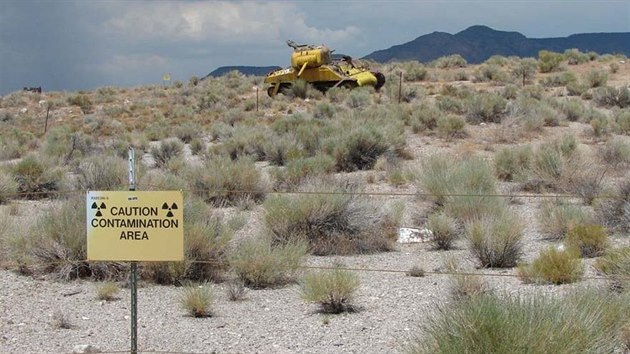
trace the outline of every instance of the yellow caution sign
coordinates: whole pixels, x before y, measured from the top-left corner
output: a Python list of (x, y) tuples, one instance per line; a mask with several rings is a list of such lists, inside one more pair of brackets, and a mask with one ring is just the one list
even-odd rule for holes
[(86, 196), (87, 216), (87, 260), (110, 261), (180, 261), (184, 259), (183, 244), (183, 199), (181, 191), (89, 191)]

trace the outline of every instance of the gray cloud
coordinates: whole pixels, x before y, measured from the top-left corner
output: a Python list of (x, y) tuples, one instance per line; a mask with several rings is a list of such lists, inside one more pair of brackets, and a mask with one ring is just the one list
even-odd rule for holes
[(65, 1), (5, 0), (0, 3), (0, 94), (5, 94), (25, 86), (43, 86), (45, 90), (75, 90), (107, 85), (125, 86), (160, 82), (163, 73), (170, 72), (173, 79), (187, 80), (192, 75), (202, 76), (220, 65), (287, 65), (289, 52), (284, 42), (288, 38), (300, 42), (325, 43), (343, 53), (359, 56), (411, 40), (421, 35), (436, 31), (455, 33), (475, 24), (483, 24), (501, 30), (519, 31), (529, 37), (554, 37), (587, 32), (630, 32), (630, 1), (491, 1), (279, 1), (239, 2), (217, 1)]

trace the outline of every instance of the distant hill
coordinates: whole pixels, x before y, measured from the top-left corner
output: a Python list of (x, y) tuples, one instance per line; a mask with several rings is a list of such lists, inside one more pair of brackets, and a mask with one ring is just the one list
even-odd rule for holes
[(218, 77), (222, 76), (231, 71), (235, 70), (240, 72), (245, 75), (252, 76), (264, 76), (271, 71), (276, 70), (280, 68), (279, 66), (266, 66), (262, 67), (256, 66), (222, 66), (209, 73), (206, 77)]
[(528, 38), (518, 32), (499, 31), (485, 26), (477, 25), (468, 28), (454, 35), (442, 32), (435, 32), (421, 36), (409, 42), (373, 52), (364, 57), (379, 62), (386, 62), (394, 60), (418, 60), (424, 62), (430, 61), (446, 55), (459, 54), (470, 63), (480, 63), (494, 55), (528, 57), (537, 57), (539, 51), (544, 49), (562, 53), (567, 49), (576, 48), (583, 52), (593, 51), (600, 54), (611, 53), (619, 53), (630, 57), (630, 32), (620, 33), (598, 33), (576, 34), (567, 37), (553, 38)]

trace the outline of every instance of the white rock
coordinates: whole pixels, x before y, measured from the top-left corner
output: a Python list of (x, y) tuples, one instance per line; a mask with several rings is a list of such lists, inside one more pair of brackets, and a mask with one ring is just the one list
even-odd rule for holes
[(99, 347), (87, 344), (85, 345), (76, 345), (73, 349), (72, 353), (100, 353), (101, 351)]
[(28, 112), (28, 109), (26, 108), (22, 108), (21, 110), (20, 108), (20, 113), (21, 113), (23, 114)]
[(398, 243), (418, 243), (427, 241), (431, 239), (433, 235), (431, 231), (425, 228), (421, 229), (409, 228), (400, 228), (398, 234)]

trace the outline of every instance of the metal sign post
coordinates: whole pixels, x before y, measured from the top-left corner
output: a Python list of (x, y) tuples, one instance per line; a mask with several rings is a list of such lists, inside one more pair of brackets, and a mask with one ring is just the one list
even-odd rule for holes
[[(130, 281), (131, 295), (131, 346), (130, 350), (131, 354), (137, 354), (137, 262), (132, 260), (131, 265)], [(133, 147), (129, 147), (128, 153), (129, 165), (129, 191), (135, 191), (135, 153)]]

